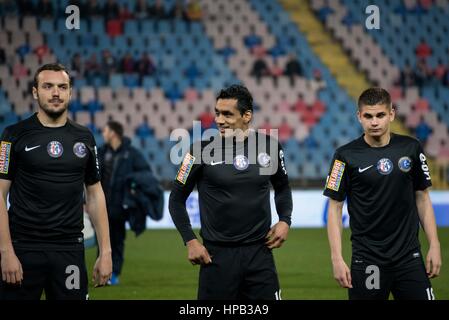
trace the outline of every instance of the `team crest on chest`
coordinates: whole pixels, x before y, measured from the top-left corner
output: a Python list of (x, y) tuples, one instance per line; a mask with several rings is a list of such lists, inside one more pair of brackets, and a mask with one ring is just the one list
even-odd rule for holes
[(77, 142), (73, 147), (73, 151), (76, 156), (80, 158), (84, 158), (85, 157), (87, 153), (87, 149), (84, 143), (81, 142)]
[(47, 147), (47, 151), (50, 156), (54, 158), (58, 158), (62, 156), (63, 152), (63, 147), (61, 143), (57, 141), (52, 141), (48, 143)]
[(409, 157), (405, 156), (403, 157), (401, 157), (398, 162), (398, 165), (401, 171), (405, 172), (409, 172), (411, 170), (412, 166), (412, 161)]
[(380, 174), (385, 175), (387, 175), (391, 173), (393, 169), (393, 165), (392, 161), (387, 158), (383, 158), (379, 160), (377, 164), (377, 170)]
[(234, 166), (237, 170), (244, 170), (248, 168), (249, 164), (248, 158), (246, 156), (242, 155), (238, 155), (234, 158), (233, 162)]
[(258, 154), (257, 160), (260, 166), (266, 168), (270, 166), (271, 158), (267, 153), (263, 152), (262, 152)]

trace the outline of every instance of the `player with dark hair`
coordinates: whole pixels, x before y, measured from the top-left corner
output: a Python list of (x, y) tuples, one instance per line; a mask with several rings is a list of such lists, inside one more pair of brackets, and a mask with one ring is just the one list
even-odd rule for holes
[[(193, 265), (200, 264), (198, 299), (262, 299), (273, 300), (281, 298), (278, 277), (271, 249), (280, 247), (286, 239), (291, 222), (292, 198), (285, 166), (283, 152), (277, 140), (249, 129), (249, 124), (252, 118), (252, 96), (244, 86), (234, 85), (220, 91), (215, 108), (215, 119), (219, 132), (212, 140), (195, 143), (185, 156), (175, 179), (169, 202), (170, 214), (188, 249), (188, 259)], [(198, 188), (201, 225), (200, 233), (203, 243), (198, 240), (192, 229), (186, 208), (186, 200), (196, 184)], [(274, 187), (276, 208), (280, 220), (271, 229), (270, 184)], [(270, 169), (265, 175), (264, 169)]]
[[(95, 140), (88, 129), (77, 124), (67, 118), (68, 106), (71, 97), (72, 89), (70, 77), (65, 67), (59, 64), (45, 64), (37, 70), (34, 77), (33, 96), (38, 103), (40, 109), (31, 117), (6, 128), (1, 136), (0, 161), (0, 188), (2, 195), (0, 202), (0, 247), (2, 280), (0, 284), (0, 300), (40, 299), (44, 290), (47, 299), (87, 299), (88, 280), (84, 257), (83, 228), (83, 195), (86, 188), (87, 211), (96, 230), (100, 251), (100, 255), (95, 264), (93, 276), (96, 285), (104, 285), (110, 277), (112, 266), (107, 215), (103, 191), (101, 187)], [(8, 192), (10, 205), (9, 211), (6, 207)]]
[[(415, 138), (390, 133), (390, 123), (394, 120), (395, 112), (388, 92), (380, 88), (371, 88), (364, 91), (358, 99), (358, 118), (364, 130), (364, 135), (336, 150), (325, 188), (324, 195), (330, 198), (328, 213), (328, 232), (334, 276), (338, 283), (345, 288), (349, 288), (349, 299), (388, 299), (390, 292), (397, 299), (405, 299), (434, 300), (434, 294), (429, 279), (439, 275), (441, 264), (441, 254), (434, 214), (428, 189), (431, 185), (431, 179), (425, 155), (420, 144)], [(350, 270), (343, 259), (341, 243), (342, 223), (342, 211), (345, 198), (347, 199), (352, 235), (352, 261)], [(430, 246), (424, 265), (418, 237), (420, 222), (425, 232)]]

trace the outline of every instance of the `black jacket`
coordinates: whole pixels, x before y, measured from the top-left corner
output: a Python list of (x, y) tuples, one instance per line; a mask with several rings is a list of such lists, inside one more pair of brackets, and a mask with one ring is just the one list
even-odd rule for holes
[[(136, 148), (132, 146), (129, 138), (125, 137), (120, 147), (115, 151), (108, 145), (102, 146), (99, 150), (99, 154), (100, 168), (102, 176), (102, 184), (106, 198), (108, 213), (110, 219), (124, 218), (129, 221), (131, 229), (138, 235), (145, 229), (146, 216), (148, 215), (155, 220), (162, 218), (163, 206), (163, 191), (153, 174), (149, 165), (140, 152)], [(108, 174), (105, 175), (106, 166), (110, 166)]]

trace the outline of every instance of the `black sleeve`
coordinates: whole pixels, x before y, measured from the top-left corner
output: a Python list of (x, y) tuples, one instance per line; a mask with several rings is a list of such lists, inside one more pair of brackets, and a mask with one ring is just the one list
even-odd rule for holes
[(194, 187), (201, 174), (202, 169), (201, 160), (191, 154), (193, 152), (188, 152), (185, 156), (173, 183), (173, 188), (170, 194), (169, 201), (169, 211), (173, 221), (177, 229), (180, 233), (184, 242), (185, 243), (193, 239), (196, 239), (196, 236), (192, 229), (186, 206), (186, 201)]
[(415, 152), (412, 167), (413, 180), (414, 190), (424, 190), (432, 186), (431, 178), (429, 168), (421, 145), (417, 140), (416, 145)]
[(88, 141), (86, 144), (88, 158), (86, 166), (85, 174), (85, 178), (84, 180), (86, 185), (92, 185), (100, 181), (101, 176), (100, 171), (98, 155), (95, 140), (92, 134), (89, 134)]
[(346, 164), (343, 158), (338, 151), (336, 151), (333, 159), (332, 164), (327, 177), (325, 188), (323, 194), (328, 197), (340, 202), (345, 200), (346, 196), (347, 184), (348, 176), (347, 171)]
[(293, 207), (292, 198), (292, 194), (291, 189), (289, 185), (288, 177), (285, 165), (284, 153), (280, 144), (278, 144), (278, 154), (276, 154), (277, 158), (277, 170), (275, 174), (271, 176), (270, 180), (274, 190), (275, 194), (274, 201), (275, 199), (276, 210), (279, 217), (279, 221), (285, 221), (290, 227), (291, 223), (291, 218)]
[(7, 127), (3, 132), (0, 141), (0, 179), (13, 180), (15, 174), (16, 160), (14, 154), (14, 150), (15, 144), (13, 135)]

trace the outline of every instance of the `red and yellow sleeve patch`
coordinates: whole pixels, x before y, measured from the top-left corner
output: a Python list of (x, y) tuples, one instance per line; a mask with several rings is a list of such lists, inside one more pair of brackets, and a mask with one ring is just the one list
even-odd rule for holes
[(188, 152), (185, 156), (183, 161), (178, 171), (176, 178), (176, 180), (183, 184), (185, 184), (192, 168), (195, 160), (195, 157), (193, 156), (189, 153)]
[(334, 164), (332, 170), (327, 182), (326, 187), (327, 188), (335, 191), (339, 191), (339, 189), (343, 175), (345, 167), (345, 163), (335, 159)]
[(9, 168), (10, 158), (11, 146), (11, 142), (1, 141), (0, 148), (0, 173), (4, 174), (8, 174)]

